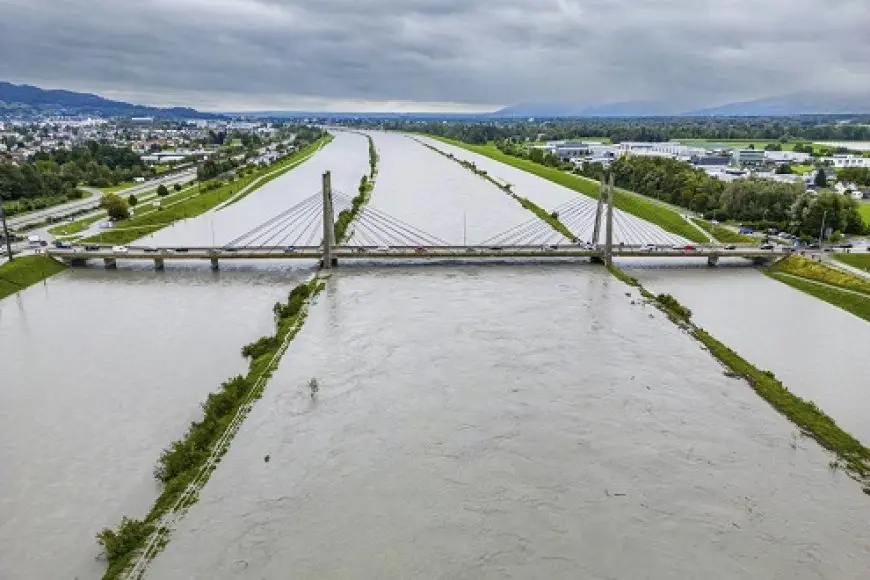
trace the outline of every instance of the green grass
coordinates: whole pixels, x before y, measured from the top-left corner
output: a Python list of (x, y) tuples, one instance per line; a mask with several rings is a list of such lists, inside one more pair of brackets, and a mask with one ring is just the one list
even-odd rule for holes
[(768, 276), (801, 291), (831, 304), (865, 320), (870, 322), (870, 295), (864, 296), (847, 292), (828, 286), (824, 286), (807, 279), (791, 276), (781, 273), (768, 271)]
[[(614, 191), (614, 205), (619, 209), (645, 220), (658, 225), (667, 231), (681, 236), (697, 243), (708, 243), (707, 238), (695, 228), (684, 220), (680, 214), (649, 198), (620, 189)], [(536, 175), (594, 199), (599, 198), (599, 184), (593, 180), (566, 173), (559, 169), (549, 167), (527, 160), (507, 155), (498, 150), (494, 145), (472, 145), (448, 139), (431, 136), (444, 142), (488, 157), (495, 160)]]
[(870, 281), (851, 274), (816, 262), (797, 255), (791, 255), (770, 267), (769, 271), (773, 273), (784, 273), (814, 281), (850, 290), (867, 294), (870, 302)]
[(315, 143), (291, 156), (270, 166), (249, 173), (236, 181), (225, 183), (216, 189), (199, 193), (171, 206), (118, 222), (114, 229), (81, 240), (82, 243), (125, 244), (141, 238), (170, 225), (179, 220), (197, 216), (230, 199), (241, 190), (260, 178), (262, 178), (246, 195), (273, 179), (292, 169), (298, 165), (297, 161), (308, 153), (310, 148), (315, 147), (319, 142)]
[(697, 225), (709, 233), (721, 243), (732, 244), (741, 244), (746, 243), (753, 244), (757, 242), (756, 238), (742, 234), (740, 234), (720, 225), (715, 224), (699, 218), (692, 218)]
[[(851, 472), (865, 479), (870, 471), (870, 449), (841, 428), (813, 402), (806, 401), (790, 392), (775, 376), (772, 372), (759, 369), (695, 324), (690, 321), (691, 312), (671, 297), (664, 294), (652, 299), (653, 304), (668, 315), (670, 319), (682, 327), (690, 330), (693, 337), (705, 346), (714, 357), (718, 360), (733, 374), (746, 380), (755, 391), (776, 410), (815, 439), (822, 446), (837, 455)], [(643, 295), (648, 298), (652, 296), (638, 281), (614, 267), (610, 270), (618, 278), (633, 286), (639, 287)]]
[(870, 272), (870, 253), (856, 254), (851, 253), (849, 254), (838, 253), (833, 255), (835, 259), (853, 267), (858, 268), (867, 272)]
[(132, 187), (136, 185), (142, 185), (132, 181), (127, 182), (123, 182), (116, 185), (104, 187), (100, 187), (92, 188), (98, 190), (103, 193), (116, 193), (122, 190)]
[(4, 298), (41, 281), (65, 269), (64, 265), (48, 257), (35, 255), (18, 256), (13, 260), (0, 265), (0, 299)]
[(53, 227), (47, 231), (54, 236), (67, 236), (76, 234), (86, 230), (94, 223), (108, 217), (105, 212), (101, 212), (93, 216), (91, 216), (65, 224)]
[(795, 174), (803, 175), (808, 174), (814, 171), (814, 167), (807, 165), (792, 165), (791, 168)]
[(861, 216), (864, 222), (868, 226), (870, 226), (870, 202), (862, 202), (858, 204), (858, 209)]
[[(773, 144), (779, 144), (779, 140), (771, 140), (757, 139), (753, 140), (741, 139), (680, 139), (678, 138), (673, 140), (682, 144), (708, 148), (716, 148), (719, 146), (744, 149), (749, 148), (750, 145), (754, 145), (755, 149), (762, 150), (768, 145)], [(797, 144), (809, 144), (809, 141), (802, 142), (798, 141), (781, 144), (783, 151), (792, 151)]]

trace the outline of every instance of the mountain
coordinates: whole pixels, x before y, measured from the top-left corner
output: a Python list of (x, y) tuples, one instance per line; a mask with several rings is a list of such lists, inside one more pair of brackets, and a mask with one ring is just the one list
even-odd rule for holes
[(534, 117), (543, 118), (566, 117), (625, 117), (666, 116), (678, 114), (681, 110), (670, 103), (661, 101), (624, 101), (591, 106), (578, 106), (565, 103), (527, 103), (509, 106), (495, 112), (492, 116), (503, 117)]
[(82, 93), (64, 90), (47, 90), (28, 85), (18, 85), (0, 81), (0, 114), (21, 115), (35, 114), (54, 115), (96, 115), (104, 117), (152, 117), (165, 119), (192, 118), (215, 118), (220, 116), (199, 112), (190, 108), (178, 107), (166, 108), (152, 107), (111, 100), (89, 93)]
[(747, 101), (731, 103), (718, 106), (705, 108), (686, 113), (692, 116), (788, 116), (804, 114), (855, 114), (870, 113), (870, 94), (845, 94), (817, 93), (805, 92)]

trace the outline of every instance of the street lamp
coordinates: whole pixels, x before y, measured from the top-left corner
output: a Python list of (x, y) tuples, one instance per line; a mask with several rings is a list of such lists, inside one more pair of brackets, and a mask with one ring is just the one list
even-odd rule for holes
[(12, 252), (10, 236), (8, 231), (5, 212), (3, 208), (3, 199), (1, 194), (0, 197), (0, 222), (2, 222), (2, 227), (6, 248), (9, 261), (14, 260)]

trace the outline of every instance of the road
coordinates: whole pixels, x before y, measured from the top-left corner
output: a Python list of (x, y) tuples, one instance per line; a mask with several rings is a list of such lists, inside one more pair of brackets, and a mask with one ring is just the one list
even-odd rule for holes
[[(83, 187), (87, 191), (93, 194), (88, 198), (21, 215), (7, 218), (9, 229), (15, 229), (43, 221), (50, 217), (60, 218), (84, 210), (98, 207), (102, 192), (96, 189)], [(118, 195), (127, 196), (156, 188), (159, 184), (172, 185), (176, 183), (187, 181), (195, 177), (195, 170), (188, 170), (181, 173), (163, 176), (131, 187), (117, 192)]]

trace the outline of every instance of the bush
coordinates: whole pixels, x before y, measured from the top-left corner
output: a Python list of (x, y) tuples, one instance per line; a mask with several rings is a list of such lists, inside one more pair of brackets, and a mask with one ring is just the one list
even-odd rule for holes
[(681, 304), (672, 296), (668, 294), (659, 294), (656, 298), (657, 302), (667, 310), (671, 314), (676, 317), (688, 322), (692, 315), (691, 310)]
[(135, 550), (148, 536), (153, 530), (153, 525), (136, 519), (129, 518), (124, 516), (116, 531), (109, 528), (105, 528), (97, 534), (98, 543), (104, 548), (107, 559), (110, 565)]
[(168, 196), (169, 192), (167, 188), (164, 184), (160, 184), (157, 188), (156, 192), (158, 196), (163, 197)]
[(177, 183), (175, 183), (173, 187), (174, 191), (178, 192), (182, 190), (182, 188), (181, 184)]
[(106, 194), (101, 198), (100, 205), (106, 212), (111, 220), (118, 221), (129, 218), (129, 211), (127, 202), (115, 194)]
[(268, 336), (266, 337), (262, 337), (256, 341), (243, 347), (241, 351), (242, 356), (246, 358), (256, 359), (278, 346), (277, 339), (273, 336)]
[(134, 194), (130, 194), (127, 200), (127, 202), (130, 207), (134, 207), (138, 204), (138, 200), (136, 196)]

